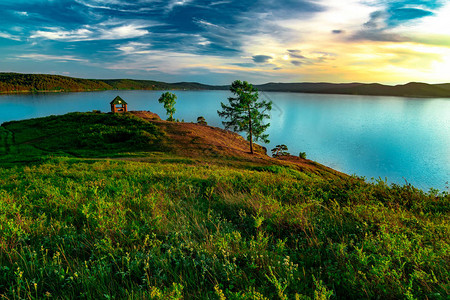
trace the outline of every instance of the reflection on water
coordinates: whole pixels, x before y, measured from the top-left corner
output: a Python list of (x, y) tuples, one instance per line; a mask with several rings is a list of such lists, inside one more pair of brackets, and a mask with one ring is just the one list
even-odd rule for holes
[[(450, 181), (450, 99), (420, 99), (410, 98), (301, 94), (293, 93), (261, 93), (260, 97), (267, 98), (275, 102), (271, 115), (269, 132), (271, 143), (266, 147), (270, 149), (277, 144), (286, 144), (292, 154), (296, 155), (300, 152), (306, 152), (309, 158), (349, 174), (355, 174), (369, 178), (386, 178), (390, 182), (402, 184), (406, 181), (426, 190), (432, 187), (444, 190), (446, 181)], [(109, 102), (118, 95), (128, 102), (130, 110), (150, 110), (164, 118), (165, 110), (157, 100), (163, 91), (107, 91), (103, 92), (27, 95), (0, 95), (0, 122), (38, 117), (75, 111), (109, 110)], [(226, 91), (175, 91), (178, 97), (175, 117), (186, 122), (195, 122), (198, 116), (204, 116), (209, 125), (222, 127), (221, 120), (217, 114), (221, 101), (225, 102), (230, 93)]]

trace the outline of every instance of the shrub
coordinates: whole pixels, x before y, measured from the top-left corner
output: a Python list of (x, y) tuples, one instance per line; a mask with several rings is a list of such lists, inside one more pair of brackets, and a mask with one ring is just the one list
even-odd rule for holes
[(207, 123), (204, 117), (203, 116), (199, 116), (197, 119), (197, 123), (203, 125), (207, 125)]
[(288, 151), (287, 153), (288, 147), (284, 144), (280, 144), (282, 145), (278, 145), (270, 151), (272, 151), (272, 156), (275, 157), (287, 155), (289, 155)]

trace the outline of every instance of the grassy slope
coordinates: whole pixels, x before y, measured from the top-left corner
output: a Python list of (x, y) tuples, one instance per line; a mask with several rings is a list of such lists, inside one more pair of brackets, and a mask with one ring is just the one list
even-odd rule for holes
[(343, 299), (379, 298), (388, 299), (415, 298), (444, 299), (449, 296), (450, 227), (449, 222), (450, 198), (446, 193), (424, 193), (411, 186), (388, 186), (384, 183), (369, 184), (306, 160), (280, 161), (260, 154), (252, 157), (245, 153), (246, 141), (233, 134), (205, 126), (156, 120), (143, 112), (135, 115), (77, 114), (6, 123), (0, 129), (0, 151), (3, 155), (0, 172), (0, 294), (10, 299), (54, 297), (61, 298), (148, 298), (273, 299), (333, 297)]

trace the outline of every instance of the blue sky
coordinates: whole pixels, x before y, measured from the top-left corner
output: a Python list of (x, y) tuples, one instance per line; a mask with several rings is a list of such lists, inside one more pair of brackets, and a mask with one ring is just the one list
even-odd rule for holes
[(0, 71), (9, 72), (58, 74), (86, 78), (129, 78), (158, 80), (171, 82), (182, 81), (195, 81), (212, 84), (227, 84), (236, 79), (244, 79), (255, 83), (315, 81), (342, 82), (364, 82), (401, 83), (412, 81), (435, 82), (449, 82), (450, 56), (450, 1), (430, 0), (285, 0), (212, 0), (138, 0), (134, 1), (112, 0), (2, 0), (0, 4), (0, 49), (2, 56)]

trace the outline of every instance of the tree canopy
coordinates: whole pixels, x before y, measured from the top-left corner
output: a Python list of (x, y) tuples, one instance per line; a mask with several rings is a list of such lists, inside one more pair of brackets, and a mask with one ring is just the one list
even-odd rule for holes
[(288, 151), (288, 147), (284, 144), (280, 144), (282, 145), (277, 145), (271, 150), (273, 158), (274, 157), (282, 156), (290, 154), (286, 151)]
[(219, 116), (230, 120), (222, 122), (226, 129), (230, 129), (236, 132), (247, 132), (247, 138), (250, 143), (250, 151), (253, 155), (253, 139), (256, 141), (260, 140), (265, 143), (269, 143), (268, 136), (269, 135), (264, 133), (271, 123), (264, 123), (264, 119), (270, 118), (269, 113), (272, 107), (272, 101), (258, 100), (258, 91), (254, 86), (246, 81), (235, 80), (231, 85), (230, 90), (234, 95), (234, 97), (228, 97), (229, 105), (227, 105), (221, 102), (222, 111), (218, 111)]
[(160, 102), (158, 103), (163, 103), (166, 110), (166, 114), (170, 117), (166, 120), (170, 121), (173, 121), (173, 114), (174, 114), (176, 110), (175, 107), (177, 97), (175, 94), (168, 92), (166, 92), (162, 94), (158, 101)]

